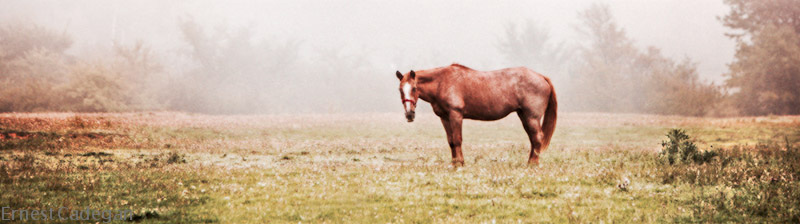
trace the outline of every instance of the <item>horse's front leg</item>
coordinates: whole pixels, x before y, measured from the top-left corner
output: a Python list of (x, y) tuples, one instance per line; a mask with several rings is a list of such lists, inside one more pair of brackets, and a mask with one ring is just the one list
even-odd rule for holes
[(462, 123), (463, 117), (461, 113), (455, 112), (451, 112), (448, 117), (448, 121), (450, 129), (449, 137), (448, 138), (450, 142), (451, 151), (453, 155), (453, 159), (452, 161), (454, 166), (464, 165), (464, 160), (461, 147), (462, 139)]
[(444, 128), (446, 132), (446, 136), (448, 144), (451, 150), (452, 158), (452, 160), (455, 160), (457, 154), (454, 146), (451, 125), (449, 119), (445, 116), (440, 116), (440, 119)]

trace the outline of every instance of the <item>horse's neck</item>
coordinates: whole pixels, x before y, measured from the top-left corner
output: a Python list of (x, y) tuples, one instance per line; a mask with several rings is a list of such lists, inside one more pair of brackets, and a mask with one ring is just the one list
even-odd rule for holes
[(436, 81), (430, 81), (432, 82), (418, 83), (417, 84), (417, 89), (419, 93), (419, 98), (423, 100), (431, 103), (434, 96), (434, 92), (438, 84), (434, 83)]
[(442, 81), (445, 80), (447, 75), (449, 75), (449, 72), (447, 72), (446, 68), (439, 68), (418, 72), (417, 73), (417, 88), (420, 93), (419, 97), (427, 102), (431, 102), (435, 99), (436, 95), (436, 91), (440, 86)]

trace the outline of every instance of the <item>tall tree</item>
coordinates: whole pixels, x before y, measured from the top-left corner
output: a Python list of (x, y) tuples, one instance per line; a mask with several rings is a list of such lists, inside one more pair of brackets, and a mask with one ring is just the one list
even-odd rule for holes
[(573, 90), (582, 110), (609, 112), (636, 112), (638, 104), (633, 101), (641, 95), (632, 93), (640, 92), (634, 89), (639, 87), (637, 80), (639, 77), (633, 73), (632, 68), (638, 53), (632, 41), (616, 23), (607, 5), (595, 4), (579, 13), (582, 24), (577, 28), (587, 41), (581, 46), (579, 60), (573, 78)]
[(800, 114), (800, 0), (726, 0), (725, 3), (731, 6), (731, 11), (721, 19), (724, 25), (734, 30), (729, 36), (737, 41), (737, 51), (734, 62), (730, 66), (730, 70), (726, 84), (731, 88), (733, 93), (730, 98), (743, 114), (752, 115), (777, 114)]
[(191, 70), (183, 77), (174, 81), (180, 94), (174, 94), (171, 100), (172, 108), (197, 112), (220, 113), (274, 112), (269, 110), (276, 109), (281, 94), (278, 90), (287, 83), (287, 79), (291, 77), (286, 70), (292, 67), (298, 57), (298, 43), (292, 41), (282, 44), (277, 44), (271, 41), (257, 37), (251, 27), (245, 27), (237, 29), (229, 29), (223, 26), (212, 32), (208, 32), (201, 26), (191, 20), (179, 24), (184, 39), (188, 45), (187, 54), (196, 64), (196, 69)]

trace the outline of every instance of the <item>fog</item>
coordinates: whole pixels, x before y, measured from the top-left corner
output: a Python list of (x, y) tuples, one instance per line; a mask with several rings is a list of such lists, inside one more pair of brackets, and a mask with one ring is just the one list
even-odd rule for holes
[[(242, 86), (220, 88), (208, 84), (202, 88), (221, 89), (217, 94), (228, 100), (250, 93), (263, 95), (236, 103), (215, 105), (213, 98), (197, 101), (212, 104), (207, 106), (187, 105), (175, 107), (192, 111), (217, 113), (395, 111), (401, 110), (394, 72), (445, 66), (455, 62), (480, 70), (492, 70), (504, 67), (526, 65), (510, 61), (498, 48), (509, 26), (534, 25), (549, 33), (549, 43), (577, 47), (586, 42), (586, 36), (580, 34), (579, 12), (599, 3), (607, 6), (615, 21), (637, 48), (656, 47), (667, 58), (678, 61), (688, 58), (694, 63), (701, 82), (721, 83), (735, 52), (735, 42), (724, 35), (727, 30), (717, 18), (730, 10), (721, 0), (639, 0), (509, 1), (372, 1), (120, 1), (116, 0), (80, 1), (21, 1), (0, 1), (0, 20), (2, 24), (33, 23), (68, 35), (75, 42), (65, 53), (84, 58), (103, 58), (117, 46), (132, 46), (140, 42), (155, 54), (165, 71), (158, 74), (174, 80), (197, 76), (191, 71), (203, 67), (191, 62), (193, 46), (187, 43), (185, 23), (195, 24), (208, 35), (246, 29), (249, 33), (248, 40), (271, 51), (289, 51), (298, 58), (289, 66), (270, 76), (302, 76), (297, 74), (310, 74), (297, 79), (265, 78), (251, 83), (252, 91), (227, 95), (225, 89), (242, 90)], [(239, 66), (259, 66), (259, 60), (271, 65), (270, 59), (287, 57), (286, 52), (260, 58), (261, 54), (251, 54), (256, 58)], [(544, 74), (554, 77), (557, 90), (568, 91), (571, 80), (565, 74)], [(221, 107), (239, 107), (239, 109), (209, 111), (205, 108)], [(182, 97), (174, 97), (169, 104), (176, 105)], [(241, 76), (256, 79), (265, 73)], [(215, 60), (236, 60), (236, 58), (216, 58)], [(310, 69), (316, 66), (328, 66), (324, 69)], [(343, 87), (325, 89), (324, 85)], [(361, 75), (336, 74), (353, 72)], [(336, 91), (351, 91), (341, 95)], [(246, 71), (261, 72), (260, 68)]]

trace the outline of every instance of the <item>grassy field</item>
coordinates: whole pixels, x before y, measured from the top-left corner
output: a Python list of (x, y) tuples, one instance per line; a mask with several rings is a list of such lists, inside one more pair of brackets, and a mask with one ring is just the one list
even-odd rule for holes
[[(16, 209), (66, 208), (77, 211), (87, 208), (102, 210), (132, 209), (135, 219), (143, 222), (302, 223), (444, 223), (591, 222), (596, 223), (663, 222), (800, 222), (800, 117), (781, 116), (729, 118), (693, 118), (649, 115), (561, 114), (553, 141), (537, 167), (526, 166), (529, 143), (515, 115), (497, 122), (466, 121), (464, 125), (464, 150), (466, 166), (456, 169), (451, 166), (449, 150), (439, 119), (422, 113), (414, 123), (406, 123), (401, 114), (219, 116), (170, 113), (79, 114), (65, 113), (36, 114), (0, 114), (0, 205)], [(660, 154), (667, 132), (674, 128), (684, 129), (701, 151), (713, 151), (717, 155), (707, 160), (669, 164)]]

